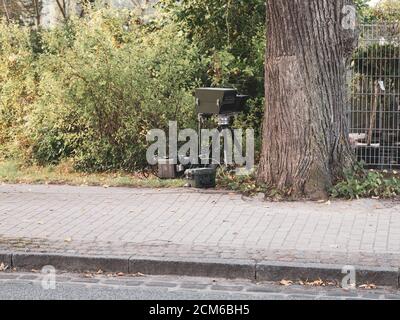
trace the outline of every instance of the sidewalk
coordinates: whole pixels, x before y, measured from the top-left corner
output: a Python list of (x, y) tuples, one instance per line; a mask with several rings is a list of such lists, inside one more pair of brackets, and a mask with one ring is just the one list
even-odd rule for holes
[[(178, 189), (140, 189), (52, 186), (0, 185), (0, 253), (38, 253), (68, 256), (137, 258), (155, 260), (216, 261), (230, 263), (234, 261), (251, 262), (259, 264), (270, 262), (278, 265), (319, 264), (340, 266), (349, 265), (397, 270), (400, 265), (400, 201), (361, 200), (355, 201), (334, 201), (330, 203), (270, 203), (246, 199), (239, 194)], [(11, 263), (17, 264), (18, 259), (16, 255)]]

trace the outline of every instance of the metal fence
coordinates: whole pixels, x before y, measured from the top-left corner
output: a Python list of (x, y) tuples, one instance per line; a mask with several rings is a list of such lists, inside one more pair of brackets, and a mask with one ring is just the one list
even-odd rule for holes
[(368, 168), (387, 169), (400, 169), (400, 24), (382, 24), (366, 25), (361, 26), (361, 30), (359, 46), (352, 63), (352, 80), (351, 87), (352, 93), (350, 117), (350, 139), (354, 147), (359, 160), (364, 162)]

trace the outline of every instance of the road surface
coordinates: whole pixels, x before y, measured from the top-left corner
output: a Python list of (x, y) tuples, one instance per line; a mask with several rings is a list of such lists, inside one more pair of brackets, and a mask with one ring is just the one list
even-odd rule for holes
[(203, 278), (160, 276), (151, 276), (139, 275), (131, 276), (111, 274), (78, 274), (64, 273), (55, 275), (51, 273), (33, 272), (29, 273), (17, 272), (0, 272), (0, 299), (7, 300), (12, 299), (37, 300), (81, 300), (85, 299), (96, 300), (182, 300), (295, 300), (370, 299), (400, 299), (400, 291), (390, 288), (347, 290), (331, 286), (327, 287), (316, 287), (295, 285), (285, 286), (275, 283), (256, 283), (244, 280), (230, 280)]

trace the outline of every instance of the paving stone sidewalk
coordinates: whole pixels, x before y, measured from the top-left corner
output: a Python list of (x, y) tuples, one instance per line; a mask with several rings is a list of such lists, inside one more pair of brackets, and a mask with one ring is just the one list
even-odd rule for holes
[(186, 189), (140, 189), (56, 186), (0, 185), (0, 251), (58, 253), (85, 255), (98, 255), (191, 258), (250, 259), (257, 261), (273, 261), (392, 267), (400, 267), (400, 201), (359, 200), (355, 201), (333, 201), (329, 203), (300, 202), (276, 203), (263, 202), (244, 198), (240, 195), (226, 192), (203, 192)]

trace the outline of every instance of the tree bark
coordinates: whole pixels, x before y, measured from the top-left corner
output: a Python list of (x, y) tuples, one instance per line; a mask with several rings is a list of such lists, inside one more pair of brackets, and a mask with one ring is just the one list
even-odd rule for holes
[(6, 16), (7, 23), (11, 22), (10, 21), (10, 16), (8, 10), (7, 4), (6, 4), (5, 0), (2, 0), (3, 7), (5, 16)]
[(32, 4), (34, 8), (35, 14), (35, 20), (36, 28), (39, 29), (41, 25), (41, 11), (40, 7), (39, 0), (32, 0)]
[(329, 189), (337, 178), (341, 177), (344, 169), (352, 164), (354, 157), (349, 140), (347, 117), (348, 103), (347, 95), (346, 64), (356, 44), (357, 32), (353, 29), (344, 29), (342, 23), (344, 6), (353, 4), (351, 0), (267, 0), (267, 41), (265, 87), (266, 109), (263, 127), (263, 139), (262, 154), (259, 168), (258, 179), (270, 188), (295, 198), (304, 197), (315, 199), (325, 199)]

